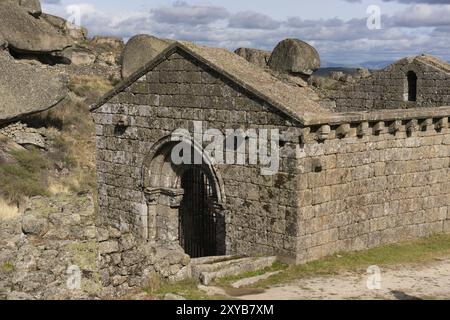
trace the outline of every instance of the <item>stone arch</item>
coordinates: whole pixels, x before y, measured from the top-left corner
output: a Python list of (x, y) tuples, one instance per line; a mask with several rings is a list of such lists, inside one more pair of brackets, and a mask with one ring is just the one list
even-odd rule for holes
[[(208, 187), (212, 194), (210, 204), (212, 209), (207, 212), (213, 213), (215, 222), (214, 235), (209, 239), (215, 239), (217, 250), (215, 251), (217, 255), (225, 254), (225, 221), (226, 211), (224, 207), (225, 203), (224, 185), (217, 169), (213, 163), (202, 150), (201, 146), (188, 137), (179, 136), (175, 138), (171, 136), (166, 136), (155, 143), (150, 150), (144, 160), (142, 172), (143, 189), (148, 208), (147, 213), (147, 239), (158, 246), (167, 247), (175, 247), (179, 249), (182, 245), (182, 233), (183, 219), (180, 219), (182, 212), (186, 212), (185, 207), (186, 200), (189, 196), (183, 188), (182, 183), (185, 176), (194, 167), (198, 168), (204, 175), (205, 179), (209, 182)], [(202, 164), (195, 165), (177, 165), (172, 162), (171, 155), (173, 148), (180, 143), (186, 143), (197, 155), (201, 155)], [(198, 211), (190, 210), (194, 213)]]
[(215, 193), (216, 191), (218, 204), (224, 205), (226, 201), (226, 197), (224, 188), (224, 184), (218, 169), (213, 162), (203, 151), (202, 147), (190, 137), (172, 136), (166, 136), (158, 141), (152, 146), (144, 160), (142, 175), (142, 184), (144, 189), (161, 188), (176, 189), (181, 187), (181, 176), (185, 168), (172, 164), (170, 157), (173, 147), (180, 142), (186, 143), (192, 146), (194, 151), (201, 155), (203, 168), (210, 176)]

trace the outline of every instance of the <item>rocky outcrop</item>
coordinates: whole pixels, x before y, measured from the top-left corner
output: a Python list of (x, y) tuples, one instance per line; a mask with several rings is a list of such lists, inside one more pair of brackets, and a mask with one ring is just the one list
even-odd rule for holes
[(25, 213), (22, 217), (8, 221), (2, 221), (0, 225), (0, 299), (16, 300), (21, 299), (93, 299), (102, 295), (103, 291), (97, 275), (98, 271), (98, 246), (96, 240), (95, 218), (93, 200), (91, 196), (82, 196), (60, 195), (50, 199), (41, 197), (31, 198)]
[(268, 66), (268, 63), (271, 56), (271, 52), (256, 49), (248, 48), (239, 48), (234, 52), (238, 55), (242, 57), (251, 63), (252, 63), (260, 67), (265, 68)]
[(42, 14), (42, 10), (40, 1), (38, 0), (16, 0), (19, 4), (20, 6), (24, 8), (32, 15), (36, 17), (40, 16)]
[(5, 40), (0, 37), (0, 50), (2, 50), (6, 49), (8, 44), (7, 44), (6, 40)]
[(24, 124), (17, 122), (0, 129), (0, 134), (10, 139), (19, 145), (24, 146), (33, 146), (44, 149), (46, 148), (46, 144), (44, 136), (40, 133), (38, 129), (33, 128), (29, 128)]
[(54, 16), (49, 14), (43, 13), (40, 17), (50, 24), (55, 28), (61, 33), (69, 37), (78, 42), (81, 41), (86, 40), (88, 32), (85, 28), (75, 25), (60, 17)]
[(147, 35), (138, 35), (131, 38), (126, 45), (123, 52), (122, 61), (122, 77), (127, 78), (140, 68), (153, 59), (160, 53), (170, 45), (170, 41), (157, 38), (153, 36)]
[(39, 68), (32, 66), (15, 62), (13, 59), (6, 54), (0, 52), (0, 97), (0, 123), (14, 120), (28, 115), (46, 110), (54, 106), (65, 98), (67, 91), (67, 82), (65, 77), (48, 69)]
[(64, 58), (71, 62), (73, 64), (78, 66), (83, 65), (88, 65), (93, 64), (96, 60), (97, 57), (95, 53), (88, 49), (80, 47), (71, 47), (63, 50), (59, 55), (59, 56)]
[(316, 49), (310, 45), (298, 39), (287, 39), (280, 42), (276, 47), (272, 53), (269, 63), (270, 68), (279, 72), (286, 72), (292, 74), (298, 75), (304, 78), (308, 78), (312, 73), (320, 68), (320, 57)]
[(120, 51), (124, 49), (125, 45), (122, 39), (117, 37), (99, 36), (94, 36), (90, 42), (91, 46), (97, 47), (101, 46), (103, 47), (107, 47), (112, 50), (120, 50)]
[(49, 23), (43, 19), (39, 19), (30, 14), (26, 8), (19, 6), (18, 1), (8, 0), (4, 0), (0, 2), (0, 38), (2, 38), (7, 42), (10, 49), (18, 52), (47, 53), (59, 52), (73, 44), (73, 40), (63, 35)]

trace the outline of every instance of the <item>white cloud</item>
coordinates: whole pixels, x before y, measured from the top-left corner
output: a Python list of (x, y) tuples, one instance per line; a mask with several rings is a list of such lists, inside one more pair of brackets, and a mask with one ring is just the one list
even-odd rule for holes
[(219, 20), (226, 19), (229, 15), (228, 10), (223, 7), (204, 5), (191, 5), (181, 1), (177, 1), (170, 7), (162, 7), (154, 9), (151, 12), (153, 17), (157, 22), (174, 24), (203, 25), (212, 23)]
[[(399, 12), (382, 16), (382, 30), (368, 30), (365, 16), (358, 19), (344, 20), (339, 18), (307, 20), (297, 16), (289, 17), (282, 21), (257, 12), (248, 11), (231, 13), (223, 7), (204, 4), (194, 5), (176, 1), (172, 6), (166, 6), (144, 11), (123, 12), (108, 16), (91, 5), (82, 5), (83, 14), (81, 24), (87, 27), (91, 36), (98, 34), (118, 36), (128, 38), (136, 34), (145, 33), (152, 34), (160, 37), (193, 41), (212, 46), (225, 47), (232, 49), (243, 46), (272, 50), (279, 41), (287, 37), (299, 38), (316, 46), (324, 60), (341, 62), (351, 62), (369, 60), (388, 60), (426, 52), (450, 59), (450, 18), (450, 5), (430, 5), (422, 4), (407, 6)], [(67, 17), (64, 8), (59, 6), (59, 12), (55, 9), (54, 13)]]

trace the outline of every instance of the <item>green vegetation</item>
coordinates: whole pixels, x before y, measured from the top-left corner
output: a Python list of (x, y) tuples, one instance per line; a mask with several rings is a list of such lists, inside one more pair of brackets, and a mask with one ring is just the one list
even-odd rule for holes
[[(382, 267), (400, 265), (410, 265), (429, 262), (433, 260), (450, 256), (450, 235), (443, 234), (415, 241), (383, 246), (367, 250), (356, 252), (335, 254), (319, 260), (296, 266), (290, 266), (280, 263), (275, 263), (272, 267), (257, 271), (245, 273), (238, 276), (229, 277), (218, 280), (214, 285), (223, 289), (227, 296), (209, 296), (204, 292), (198, 289), (198, 281), (191, 279), (175, 283), (163, 282), (156, 278), (151, 281), (145, 291), (150, 296), (162, 298), (168, 293), (179, 295), (191, 300), (221, 299), (259, 293), (268, 287), (287, 283), (309, 277), (331, 275), (349, 271), (364, 271), (373, 264)], [(232, 283), (241, 279), (253, 277), (276, 271), (281, 272), (257, 283), (249, 287), (236, 289), (231, 286)]]
[(13, 203), (20, 203), (24, 197), (28, 197), (40, 195), (48, 195), (48, 181), (45, 173), (49, 168), (50, 164), (47, 158), (38, 150), (32, 150), (16, 151), (12, 152), (12, 155), (16, 161), (15, 163), (2, 164), (0, 167), (0, 174), (1, 196)]
[(258, 283), (254, 286), (261, 287), (265, 287), (281, 283), (285, 283), (307, 277), (337, 274), (344, 271), (355, 271), (365, 269), (372, 265), (385, 266), (424, 263), (439, 258), (450, 256), (450, 235), (437, 235), (431, 237), (415, 241), (383, 246), (358, 252), (344, 253), (336, 254), (319, 260), (296, 266), (292, 266), (286, 267), (284, 271)]
[(107, 92), (113, 88), (112, 79), (106, 79), (102, 77), (98, 76), (75, 76), (70, 79), (69, 85), (69, 89), (77, 95), (86, 99), (88, 104), (94, 103), (101, 95)]
[(91, 270), (95, 270), (97, 267), (98, 245), (95, 241), (90, 241), (92, 242), (88, 242), (72, 243), (66, 246), (67, 251), (71, 257), (71, 263), (76, 265), (82, 269)]
[(155, 296), (159, 298), (164, 298), (165, 295), (169, 293), (179, 295), (189, 300), (194, 300), (229, 299), (229, 298), (222, 296), (209, 296), (204, 292), (198, 289), (198, 281), (191, 279), (186, 280), (172, 283), (172, 282), (157, 280), (152, 278), (148, 287), (143, 290), (151, 296)]
[[(89, 109), (89, 105), (95, 101), (112, 88), (111, 80), (96, 76), (73, 76), (69, 83), (69, 89), (74, 93), (61, 102), (58, 106), (31, 118), (27, 120), (28, 126), (39, 128), (43, 127), (47, 128), (49, 146), (47, 151), (34, 149), (17, 151), (10, 154), (14, 161), (0, 164), (0, 197), (4, 199), (7, 204), (18, 206), (28, 197), (37, 196), (49, 196), (53, 194), (67, 193), (96, 192), (95, 157), (95, 129)], [(65, 169), (64, 174), (57, 173)]]
[(0, 271), (5, 272), (10, 272), (14, 270), (14, 266), (13, 264), (9, 262), (6, 262), (1, 266)]

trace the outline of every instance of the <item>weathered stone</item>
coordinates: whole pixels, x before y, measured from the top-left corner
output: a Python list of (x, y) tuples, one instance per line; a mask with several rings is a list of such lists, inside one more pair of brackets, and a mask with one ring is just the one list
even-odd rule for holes
[(301, 40), (295, 39), (286, 39), (278, 44), (272, 53), (269, 63), (270, 68), (276, 71), (297, 74), (301, 74), (309, 76), (320, 67), (320, 57), (316, 49)]
[(107, 242), (103, 242), (99, 243), (99, 253), (102, 254), (108, 254), (112, 253), (119, 252), (119, 245), (117, 241), (105, 241)]
[(120, 239), (120, 247), (122, 251), (124, 251), (132, 249), (136, 244), (136, 242), (133, 236), (134, 235), (129, 234), (127, 235), (123, 235)]
[(109, 233), (107, 229), (106, 228), (98, 227), (97, 230), (97, 239), (99, 242), (103, 242), (109, 239)]
[(170, 45), (170, 42), (148, 35), (138, 35), (131, 38), (127, 43), (123, 52), (122, 63), (122, 77), (127, 78), (136, 71), (154, 58), (165, 49)]
[(0, 122), (4, 121), (8, 121), (46, 110), (56, 105), (66, 96), (67, 90), (65, 77), (50, 70), (38, 69), (28, 65), (15, 63), (12, 59), (4, 55), (0, 51), (0, 70), (2, 70), (0, 77), (0, 91), (2, 98), (0, 101)]
[(65, 49), (58, 55), (68, 60), (73, 64), (78, 66), (85, 65), (89, 65), (95, 62), (96, 58), (97, 58), (95, 54), (90, 50), (89, 50), (82, 48), (78, 48), (73, 47)]
[[(274, 175), (262, 176), (259, 165), (218, 164), (212, 168), (204, 165), (212, 187), (216, 235), (216, 250), (195, 253), (199, 255), (219, 255), (233, 253), (243, 255), (278, 255), (283, 261), (301, 263), (340, 251), (359, 250), (374, 246), (423, 236), (443, 231), (448, 215), (449, 133), (442, 119), (450, 117), (450, 108), (340, 113), (325, 111), (315, 104), (313, 109), (304, 108), (300, 100), (316, 101), (317, 97), (306, 88), (280, 77), (279, 73), (254, 67), (226, 50), (213, 49), (177, 43), (173, 54), (163, 57), (156, 67), (143, 71), (138, 80), (117, 89), (117, 95), (107, 96), (93, 108), (97, 131), (98, 177), (101, 221), (123, 231), (117, 234), (121, 258), (104, 257), (101, 264), (113, 275), (127, 276), (129, 286), (154, 271), (161, 278), (171, 281), (203, 275), (205, 283), (217, 277), (238, 274), (247, 268), (237, 268), (240, 261), (251, 268), (251, 264), (240, 256), (235, 260), (227, 256), (189, 260), (185, 253), (190, 253), (189, 241), (203, 241), (204, 230), (183, 222), (183, 211), (192, 204), (196, 189), (183, 174), (189, 169), (171, 162), (172, 140), (169, 133), (178, 128), (193, 130), (193, 121), (202, 121), (203, 129), (216, 128), (222, 131), (226, 128), (238, 128), (244, 131), (250, 128), (280, 128), (280, 166)], [(411, 134), (404, 130), (405, 124), (415, 122), (418, 129)], [(128, 126), (124, 132), (116, 131), (114, 127), (120, 124)], [(134, 236), (135, 246), (128, 242), (129, 232)], [(253, 88), (255, 96), (242, 94)]]
[(47, 218), (38, 216), (31, 214), (27, 214), (23, 217), (22, 224), (22, 230), (24, 234), (29, 235), (33, 235), (41, 237), (45, 235), (48, 231), (48, 222)]
[(234, 52), (238, 55), (242, 57), (251, 63), (263, 68), (267, 68), (268, 64), (271, 54), (271, 52), (256, 49), (248, 48), (239, 48)]
[(182, 296), (170, 293), (168, 293), (164, 296), (164, 300), (171, 301), (179, 301), (186, 300), (186, 298), (182, 297)]
[(41, 15), (42, 11), (41, 5), (39, 0), (19, 0), (19, 5), (24, 8), (32, 15), (37, 17)]
[(92, 46), (103, 46), (116, 50), (123, 50), (124, 46), (125, 46), (123, 40), (120, 38), (115, 37), (99, 36), (94, 36), (90, 42)]
[(29, 145), (38, 147), (43, 149), (46, 148), (46, 144), (44, 138), (39, 133), (33, 132), (19, 132), (14, 135), (14, 139), (17, 144), (24, 146)]
[[(393, 64), (381, 70), (378, 70), (371, 73), (366, 69), (358, 69), (354, 77), (353, 82), (334, 89), (329, 88), (323, 91), (324, 98), (336, 100), (336, 111), (356, 111), (380, 109), (408, 109), (420, 107), (428, 108), (444, 106), (450, 104), (450, 90), (448, 84), (450, 77), (450, 64), (444, 61), (429, 55), (422, 55), (414, 57), (401, 59)], [(408, 80), (408, 75), (414, 74), (415, 80)]]
[(69, 38), (59, 34), (55, 28), (42, 19), (38, 19), (29, 14), (26, 9), (19, 6), (16, 1), (8, 0), (4, 0), (0, 2), (0, 37), (4, 39), (8, 44), (9, 48), (21, 52), (29, 52), (34, 53), (38, 52), (45, 53), (58, 52), (73, 44), (73, 41)]
[(86, 40), (88, 32), (85, 28), (75, 25), (64, 19), (60, 17), (44, 13), (41, 16), (41, 18), (48, 22), (60, 32), (65, 35), (73, 39), (78, 42)]

